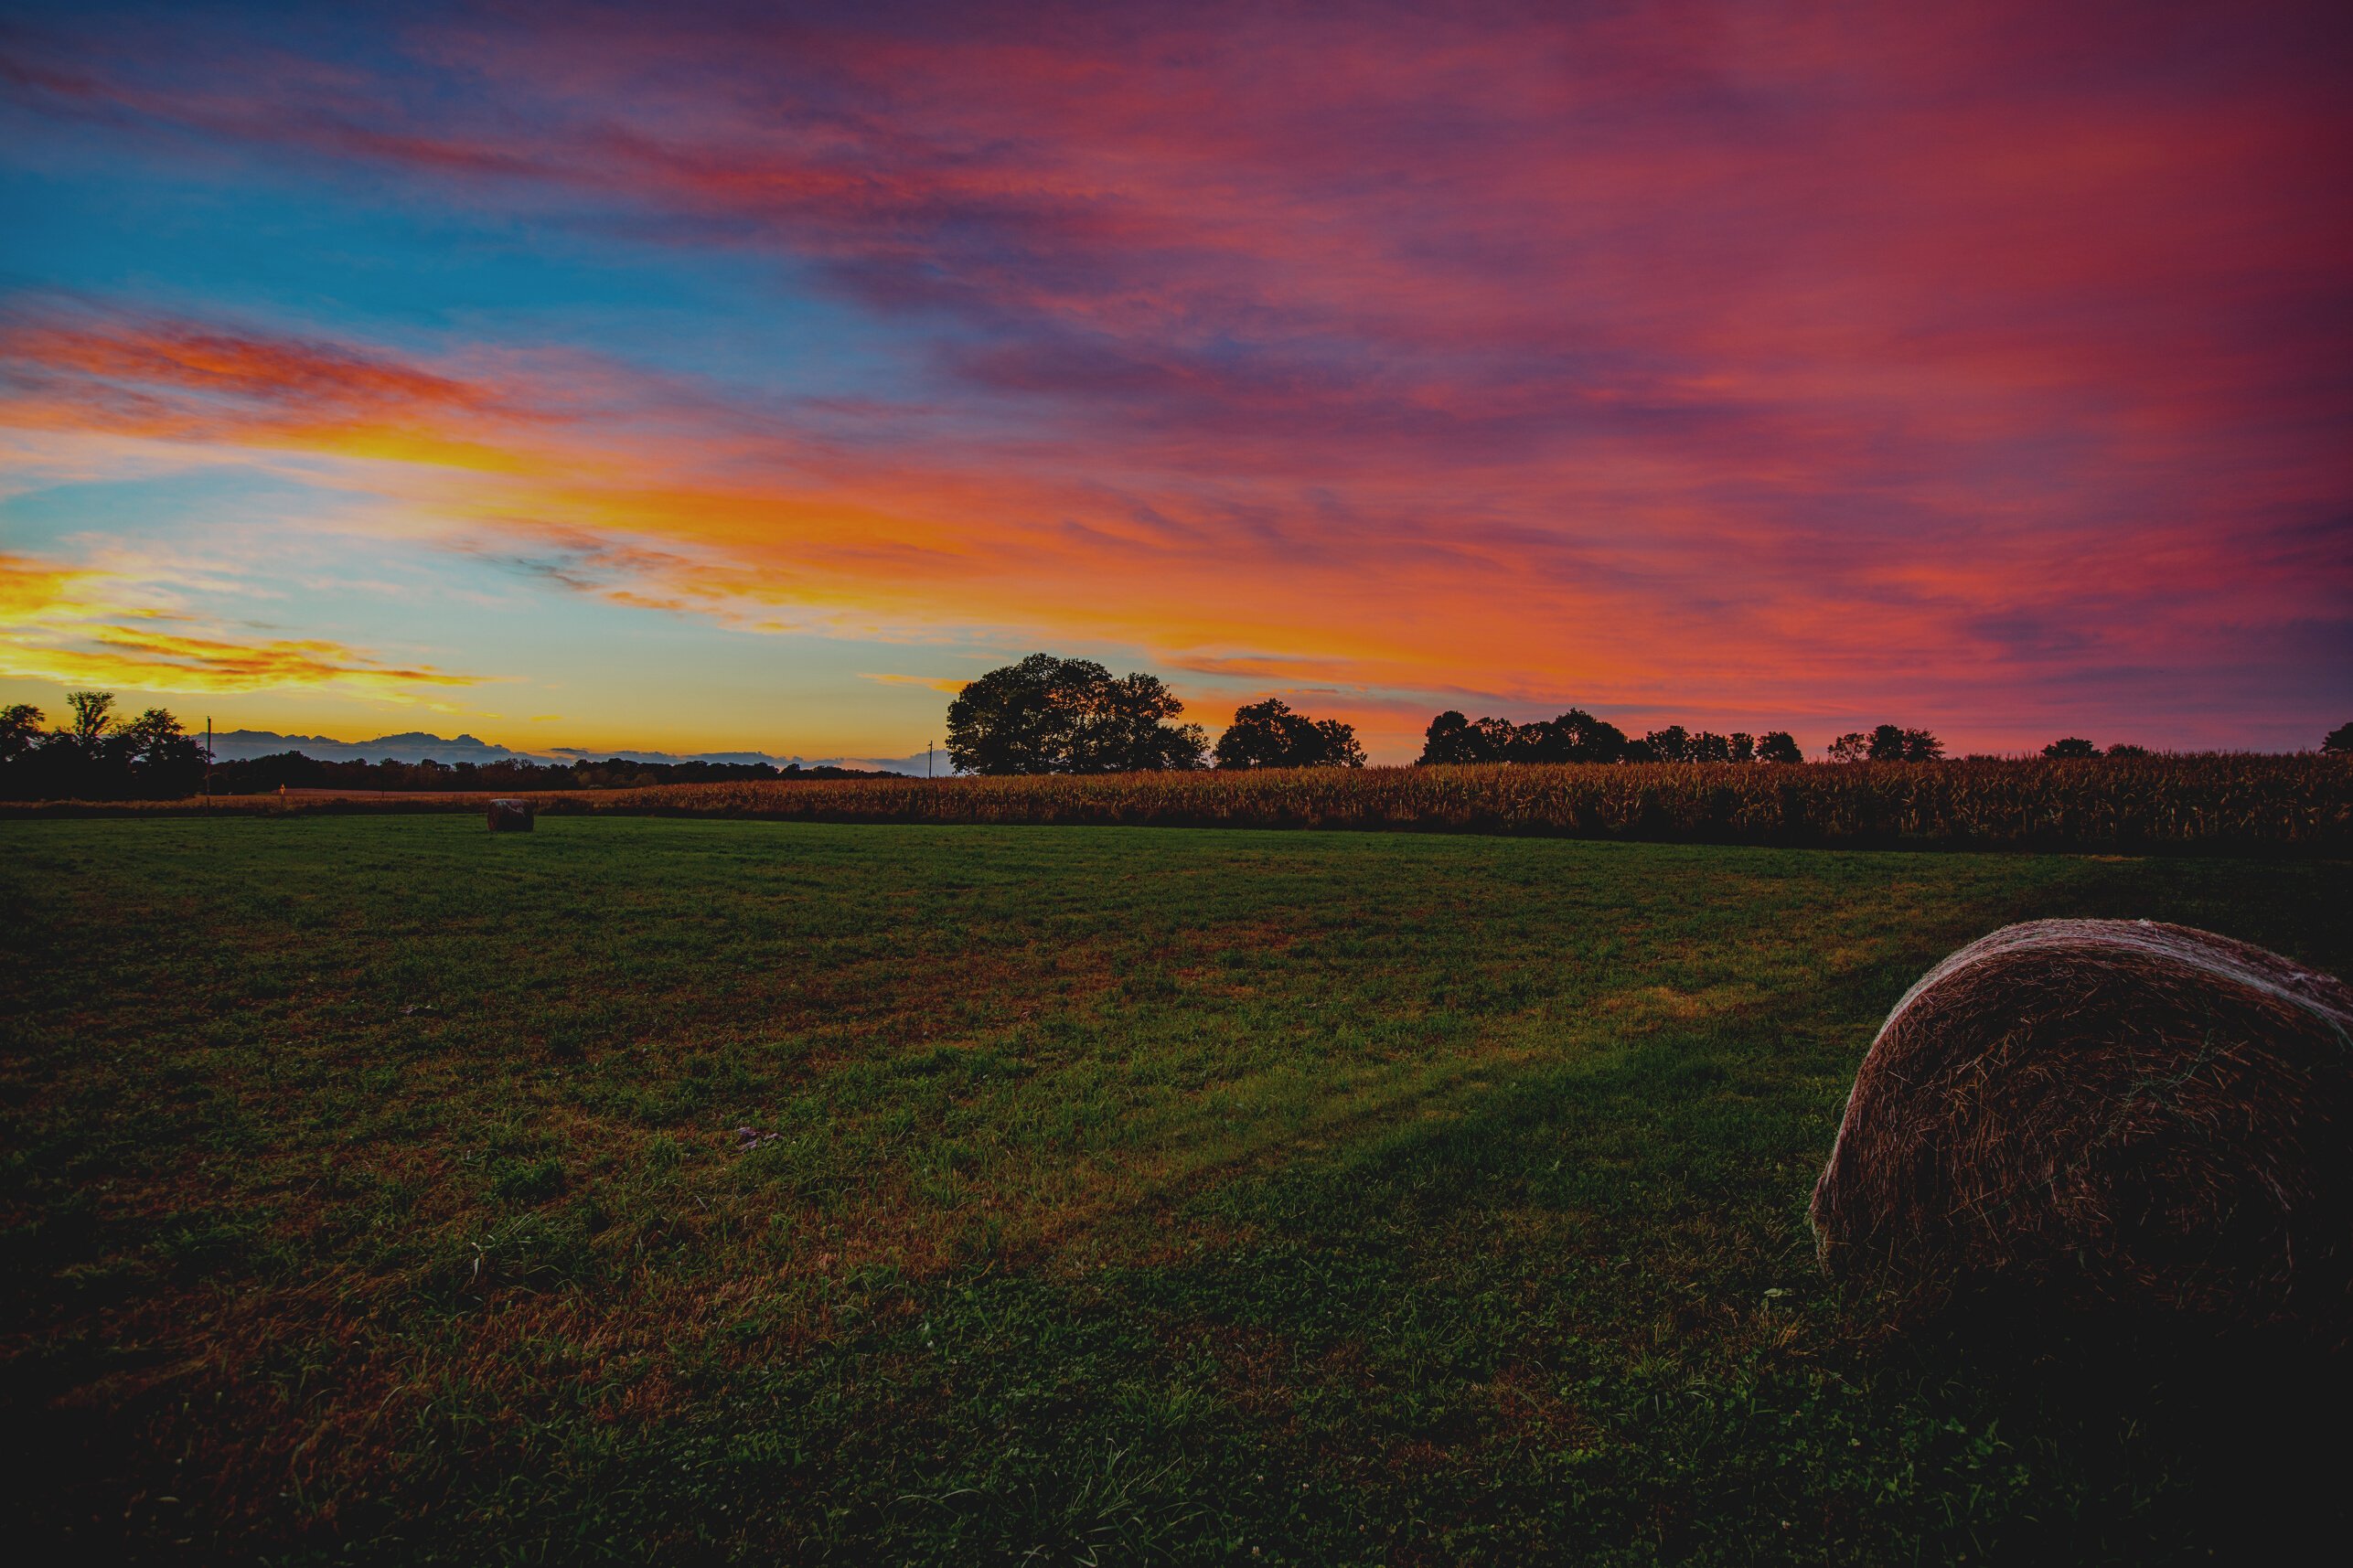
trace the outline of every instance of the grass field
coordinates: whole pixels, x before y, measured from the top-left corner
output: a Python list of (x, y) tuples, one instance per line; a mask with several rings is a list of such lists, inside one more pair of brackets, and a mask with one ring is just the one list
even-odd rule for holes
[(5, 1384), (12, 1529), (49, 1549), (209, 1561), (1481, 1562), (2148, 1560), (2239, 1555), (2256, 1526), (2342, 1509), (2343, 1444), (2278, 1435), (2306, 1384), (2228, 1387), (2160, 1368), (2027, 1365), (1954, 1338), (1895, 1339), (1815, 1275), (1803, 1208), (1861, 1050), (1909, 981), (1955, 944), (2008, 921), (2049, 914), (2150, 915), (2223, 930), (2344, 975), (2353, 965), (2345, 862), (1846, 852), (1318, 832), (840, 826), (581, 816), (494, 838), (471, 818), (419, 816), (1, 822), (7, 951), (0, 1069)]

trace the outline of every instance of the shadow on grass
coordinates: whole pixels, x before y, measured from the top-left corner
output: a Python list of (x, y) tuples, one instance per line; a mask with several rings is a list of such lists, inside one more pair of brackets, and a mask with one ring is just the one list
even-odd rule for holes
[[(786, 1367), (706, 1369), (692, 1416), (548, 1507), (698, 1522), (673, 1543), (717, 1554), (782, 1537), (810, 1559), (872, 1555), (913, 1562), (2136, 1561), (2239, 1556), (2342, 1522), (2342, 1440), (2333, 1435), (2344, 1380), (2293, 1355), (2253, 1356), (2082, 1330), (2029, 1335), (1956, 1318), (1898, 1338), (1815, 1275), (1802, 1211), (1813, 1168), (1790, 1157), (1824, 1115), (1805, 1095), (1748, 1086), (1759, 1036), (1730, 1030), (1666, 1038), (1583, 1066), (1524, 1071), (1341, 1155), (1205, 1189), (1155, 1218), (1156, 1258), (1099, 1266), (1050, 1258), (906, 1289), (850, 1333)], [(527, 1532), (582, 1533), (578, 1516), (538, 1518)]]

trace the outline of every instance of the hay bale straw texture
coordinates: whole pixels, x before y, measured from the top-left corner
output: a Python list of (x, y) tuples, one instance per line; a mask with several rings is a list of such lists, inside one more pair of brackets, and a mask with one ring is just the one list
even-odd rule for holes
[(1810, 1211), (1823, 1264), (1834, 1274), (1888, 1284), (1925, 1305), (1973, 1287), (2023, 1291), (2038, 1304), (2310, 1336), (2342, 1349), (2353, 1323), (2353, 989), (2273, 953), (2200, 930), (2146, 922), (2055, 920), (2005, 927), (1939, 963), (1898, 1001), (1865, 1057)]
[(498, 798), (489, 801), (487, 812), (488, 828), (493, 832), (532, 831), (535, 813), (531, 803), (527, 800), (513, 798)]

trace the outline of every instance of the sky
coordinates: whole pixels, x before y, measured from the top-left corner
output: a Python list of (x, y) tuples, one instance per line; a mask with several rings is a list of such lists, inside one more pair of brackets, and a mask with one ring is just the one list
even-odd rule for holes
[(232, 726), (344, 737), (460, 729), (500, 744), (882, 757), (922, 751), (960, 681), (1036, 649), (1160, 674), (1214, 736), (1236, 705), (1267, 696), (1356, 723), (1375, 761), (1409, 761), (1439, 709), (1539, 719), (1577, 704), (1630, 728), (1789, 729), (1816, 755), (1835, 733), (1885, 720), (1935, 729), (1953, 750), (2022, 750), (2063, 734), (2177, 748), (2306, 749), (2353, 715), (2353, 12), (2335, 5), (30, 5), (0, 0), (0, 699), (59, 709), (69, 687)]

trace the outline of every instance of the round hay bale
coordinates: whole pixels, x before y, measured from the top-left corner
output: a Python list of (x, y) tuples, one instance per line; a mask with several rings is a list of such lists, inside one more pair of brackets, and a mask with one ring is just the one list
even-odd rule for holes
[(2353, 989), (2275, 954), (2201, 930), (2147, 922), (2053, 920), (2005, 927), (1939, 963), (1898, 1001), (1866, 1055), (1810, 1209), (1822, 1262), (1832, 1273), (1894, 1286), (1928, 1307), (1964, 1291), (2026, 1292), (2039, 1303), (2227, 1328), (2283, 1329), (2342, 1347), (2353, 1331)]
[(498, 798), (490, 801), (488, 806), (488, 827), (492, 832), (531, 831), (534, 827), (535, 815), (531, 804), (526, 800), (512, 798)]

